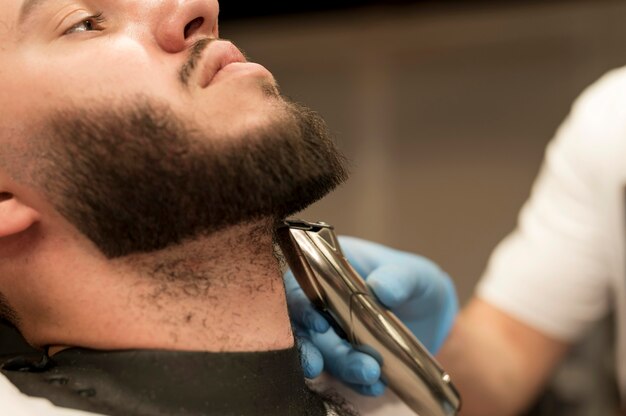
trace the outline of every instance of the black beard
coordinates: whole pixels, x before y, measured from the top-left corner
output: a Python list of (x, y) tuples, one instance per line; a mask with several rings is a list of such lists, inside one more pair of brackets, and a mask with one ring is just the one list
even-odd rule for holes
[(325, 123), (317, 114), (296, 104), (284, 102), (285, 112), (263, 128), (238, 138), (208, 137), (176, 116), (166, 105), (158, 105), (142, 98), (132, 107), (121, 109), (105, 108), (59, 112), (46, 125), (45, 134), (40, 141), (42, 164), (36, 179), (58, 211), (97, 246), (106, 257), (115, 258), (159, 250), (188, 239), (210, 234), (227, 226), (263, 219), (279, 220), (300, 211), (324, 196), (346, 179), (344, 161), (330, 139)]

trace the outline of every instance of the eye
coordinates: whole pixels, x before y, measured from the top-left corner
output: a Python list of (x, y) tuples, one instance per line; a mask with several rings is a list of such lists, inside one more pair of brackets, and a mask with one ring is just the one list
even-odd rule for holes
[(64, 32), (64, 35), (67, 35), (75, 33), (95, 31), (100, 31), (104, 29), (103, 25), (106, 21), (101, 12), (97, 14), (92, 16), (87, 17)]

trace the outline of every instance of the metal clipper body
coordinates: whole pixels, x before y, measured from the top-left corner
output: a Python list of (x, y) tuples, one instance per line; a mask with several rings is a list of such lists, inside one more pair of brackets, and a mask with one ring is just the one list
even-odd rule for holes
[(286, 221), (277, 231), (279, 245), (292, 271), (306, 295), (319, 310), (327, 312), (354, 347), (375, 357), (381, 365), (383, 381), (413, 410), (420, 416), (445, 416), (456, 415), (461, 405), (460, 397), (449, 377), (425, 348), (397, 318), (379, 303), (364, 281), (345, 259), (332, 226), (322, 223), (310, 223), (302, 221)]

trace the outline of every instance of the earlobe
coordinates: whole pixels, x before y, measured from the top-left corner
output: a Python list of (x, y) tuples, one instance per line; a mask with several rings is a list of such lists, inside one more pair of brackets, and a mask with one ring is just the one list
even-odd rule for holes
[(18, 234), (26, 230), (39, 220), (40, 216), (38, 212), (29, 206), (24, 204), (11, 194), (0, 192), (0, 238), (7, 237)]

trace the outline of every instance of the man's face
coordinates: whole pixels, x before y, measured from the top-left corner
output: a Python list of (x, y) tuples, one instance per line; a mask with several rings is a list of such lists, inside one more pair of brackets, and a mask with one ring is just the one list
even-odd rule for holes
[(235, 223), (269, 217), (290, 215), (327, 193), (344, 178), (340, 159), (326, 135), (325, 127), (316, 115), (280, 97), (271, 74), (259, 65), (248, 63), (232, 44), (217, 39), (218, 1), (132, 0), (0, 0), (0, 146), (0, 172), (30, 187), (110, 258), (145, 251), (152, 251)]
[(214, 73), (229, 62), (244, 60), (238, 50), (227, 42), (214, 42), (204, 51), (196, 66), (183, 76), (187, 81), (181, 82), (181, 70), (189, 60), (190, 49), (197, 40), (218, 37), (218, 2), (214, 0), (189, 1), (155, 0), (0, 0), (0, 79), (2, 83), (0, 106), (2, 127), (30, 126), (36, 118), (60, 107), (71, 105), (79, 107), (110, 100), (116, 103), (140, 95), (166, 102), (178, 114), (184, 114), (220, 137), (230, 137), (264, 123), (274, 104), (266, 95), (261, 85), (273, 83), (272, 77), (262, 66), (250, 63), (230, 65), (213, 80)]

